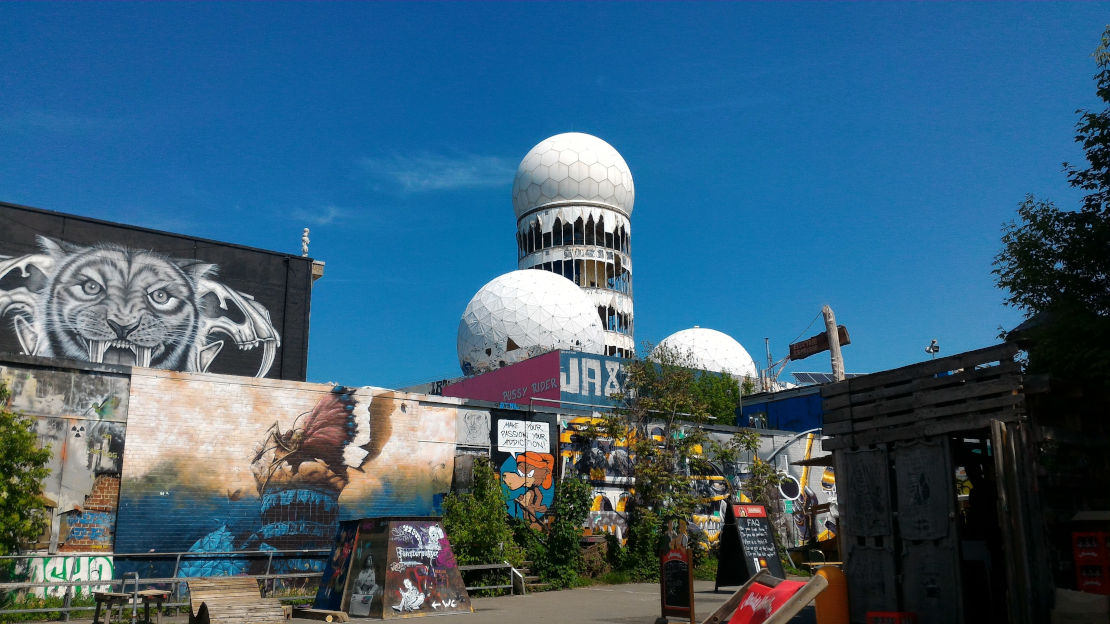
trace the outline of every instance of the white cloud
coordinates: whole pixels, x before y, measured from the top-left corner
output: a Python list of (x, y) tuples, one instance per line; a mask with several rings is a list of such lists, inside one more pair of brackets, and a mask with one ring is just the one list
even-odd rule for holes
[(472, 154), (448, 155), (425, 153), (407, 155), (397, 154), (386, 157), (370, 157), (362, 159), (359, 164), (365, 172), (375, 179), (389, 182), (396, 185), (404, 192), (416, 192), (511, 185), (517, 163), (505, 158)]
[(325, 205), (316, 210), (296, 209), (291, 214), (294, 220), (307, 222), (311, 225), (315, 225), (319, 226), (331, 224), (338, 220), (350, 216), (347, 211), (334, 205)]

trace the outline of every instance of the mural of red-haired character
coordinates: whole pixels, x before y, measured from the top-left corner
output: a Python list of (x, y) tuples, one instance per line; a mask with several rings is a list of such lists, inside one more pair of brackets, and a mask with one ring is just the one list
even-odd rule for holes
[(521, 518), (537, 529), (543, 528), (540, 520), (545, 514), (553, 498), (553, 472), (556, 465), (553, 454), (528, 451), (506, 459), (501, 468), (502, 480), (507, 500), (511, 501), (508, 505), (510, 515)]

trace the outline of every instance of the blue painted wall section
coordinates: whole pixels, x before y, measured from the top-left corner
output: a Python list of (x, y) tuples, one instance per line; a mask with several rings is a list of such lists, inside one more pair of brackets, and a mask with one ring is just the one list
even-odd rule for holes
[(802, 392), (788, 391), (783, 393), (763, 394), (744, 397), (740, 416), (736, 421), (736, 426), (801, 432), (822, 426), (822, 404), (819, 388), (815, 386), (811, 388), (802, 388)]

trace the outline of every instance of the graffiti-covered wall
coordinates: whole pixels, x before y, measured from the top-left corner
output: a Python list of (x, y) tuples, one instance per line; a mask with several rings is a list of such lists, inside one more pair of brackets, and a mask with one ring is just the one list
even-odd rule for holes
[[(424, 516), (440, 514), (440, 502), (450, 486), (455, 448), (457, 400), (443, 399), (434, 404), (421, 401), (422, 397), (367, 387), (355, 388), (142, 369), (134, 369), (129, 417), (128, 454), (122, 477), (116, 552), (261, 550), (330, 547), (340, 520), (389, 515)], [(181, 575), (192, 576), (249, 571), (251, 562), (214, 557), (188, 560), (182, 564)], [(316, 569), (318, 561), (294, 559), (274, 563), (278, 571)]]
[[(587, 535), (610, 533), (622, 538), (627, 529), (626, 503), (635, 484), (633, 478), (634, 456), (630, 455), (625, 440), (584, 434), (590, 425), (602, 422), (595, 416), (564, 416), (561, 420), (559, 451), (563, 477), (583, 478), (589, 480), (595, 491), (585, 528)], [(780, 509), (785, 510), (794, 524), (782, 527), (785, 533), (803, 541), (813, 535), (823, 538), (835, 533), (836, 514), (825, 510), (812, 519), (804, 513), (806, 508), (836, 501), (835, 478), (831, 468), (797, 466), (794, 462), (821, 456), (820, 435), (806, 436), (790, 432), (762, 430), (757, 455), (762, 460), (772, 462), (778, 472), (790, 476), (798, 485), (796, 498), (779, 500)], [(706, 451), (704, 455), (694, 450), (707, 461), (690, 470), (690, 483), (700, 500), (689, 521), (695, 538), (711, 546), (717, 541), (724, 518), (724, 506), (731, 496), (740, 499), (742, 485), (749, 475), (754, 458), (751, 453), (743, 453), (734, 464), (719, 462)], [(738, 429), (732, 427), (700, 426), (709, 438), (724, 446)], [(661, 426), (651, 433), (660, 441)]]
[(40, 358), (14, 357), (0, 364), (0, 380), (9, 390), (11, 408), (35, 419), (40, 445), (51, 447), (50, 473), (44, 483), (44, 494), (52, 508), (51, 532), (43, 541), (46, 547), (52, 545), (61, 551), (107, 551), (112, 549), (119, 483), (124, 447), (130, 383), (126, 368), (106, 366), (87, 368), (72, 368)]
[(303, 380), (306, 372), (309, 304), (311, 291), (311, 259), (0, 203), (0, 352), (188, 371), (200, 371)]

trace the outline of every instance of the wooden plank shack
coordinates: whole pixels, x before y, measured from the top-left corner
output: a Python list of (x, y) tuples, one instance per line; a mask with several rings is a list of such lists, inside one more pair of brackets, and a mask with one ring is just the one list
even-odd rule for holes
[[(1029, 502), (1021, 499), (1024, 472), (1019, 447), (1011, 438), (1027, 421), (1021, 367), (1014, 359), (1020, 349), (1013, 343), (1002, 344), (822, 386), (824, 449), (833, 452), (840, 503), (840, 538), (853, 622), (864, 622), (867, 611), (910, 611), (922, 622), (996, 621), (981, 617), (984, 606), (997, 607), (1015, 622), (1033, 622), (1018, 602), (1030, 584), (1027, 572), (1029, 553), (1023, 544), (1028, 528), (1000, 520)], [(979, 494), (991, 496), (973, 508), (999, 513), (1003, 556), (995, 546), (991, 556), (975, 554), (989, 550), (962, 512), (972, 508), (956, 494), (956, 467), (974, 464)], [(992, 593), (1004, 577), (1006, 596)]]
[(824, 450), (857, 447), (990, 427), (991, 421), (1014, 422), (1022, 418), (1024, 405), (1020, 365), (1013, 359), (1018, 350), (1017, 345), (1006, 343), (878, 373), (853, 378), (823, 387), (824, 434), (832, 438), (823, 442)]

